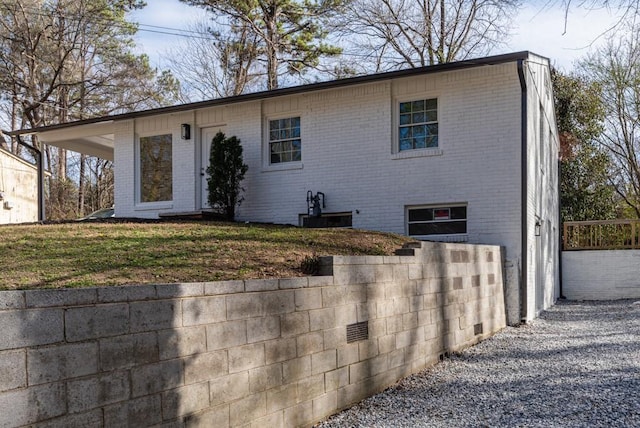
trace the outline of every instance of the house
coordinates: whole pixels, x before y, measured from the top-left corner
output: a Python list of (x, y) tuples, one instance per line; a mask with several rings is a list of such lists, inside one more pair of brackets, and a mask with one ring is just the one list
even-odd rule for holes
[(237, 211), (237, 220), (303, 225), (315, 206), (323, 215), (313, 223), (394, 232), (425, 239), (502, 245), (505, 249), (508, 320), (512, 325), (533, 318), (558, 298), (558, 140), (548, 59), (526, 51), (483, 58), (300, 86), (51, 126), (18, 133), (36, 133), (43, 142), (115, 161), (115, 216), (154, 218), (166, 213), (191, 212), (207, 208), (206, 170), (211, 139), (220, 130), (241, 140), (249, 170), (243, 183), (245, 200)]
[(36, 166), (35, 166), (12, 153), (4, 149), (0, 148), (0, 224), (9, 224), (37, 222), (39, 209), (38, 200), (38, 174)]

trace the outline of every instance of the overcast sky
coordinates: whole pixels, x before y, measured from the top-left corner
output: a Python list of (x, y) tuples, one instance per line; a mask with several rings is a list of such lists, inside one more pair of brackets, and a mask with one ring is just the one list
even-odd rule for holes
[[(598, 37), (617, 22), (616, 17), (606, 10), (588, 11), (576, 9), (572, 10), (568, 17), (567, 29), (565, 35), (564, 10), (559, 8), (547, 9), (543, 7), (549, 0), (529, 1), (521, 10), (514, 24), (513, 36), (506, 46), (496, 51), (495, 54), (527, 50), (551, 58), (552, 64), (566, 71), (572, 70), (574, 61), (587, 53), (590, 45), (600, 43), (603, 39)], [(169, 47), (178, 43), (181, 37), (151, 31), (174, 32), (150, 26), (183, 29), (203, 13), (201, 9), (183, 4), (176, 0), (149, 0), (147, 7), (132, 14), (131, 18), (141, 24), (141, 30), (136, 37), (140, 52), (145, 52), (150, 56), (152, 65), (162, 67), (162, 56)]]

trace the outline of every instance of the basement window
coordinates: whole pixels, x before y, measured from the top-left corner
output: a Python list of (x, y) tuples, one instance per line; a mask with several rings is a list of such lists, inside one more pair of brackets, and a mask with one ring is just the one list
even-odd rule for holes
[(419, 239), (456, 242), (466, 240), (467, 228), (467, 204), (452, 204), (450, 205), (426, 206), (417, 206), (407, 207), (406, 213), (407, 223), (407, 234), (412, 237)]
[(319, 217), (311, 217), (306, 214), (299, 214), (299, 223), (302, 227), (315, 228), (352, 228), (352, 212), (340, 212), (338, 213), (324, 213)]

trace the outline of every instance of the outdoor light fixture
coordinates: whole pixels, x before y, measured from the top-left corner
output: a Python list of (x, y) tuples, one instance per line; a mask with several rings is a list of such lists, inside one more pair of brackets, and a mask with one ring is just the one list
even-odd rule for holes
[(190, 140), (191, 138), (191, 128), (190, 124), (188, 124), (184, 123), (186, 124), (181, 124), (181, 138), (184, 140)]
[(540, 236), (541, 234), (541, 222), (538, 218), (535, 223), (535, 236)]

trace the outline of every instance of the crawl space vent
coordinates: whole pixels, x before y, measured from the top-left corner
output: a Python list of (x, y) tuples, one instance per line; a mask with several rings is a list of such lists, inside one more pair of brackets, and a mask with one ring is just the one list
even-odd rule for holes
[(483, 324), (481, 323), (474, 325), (474, 335), (478, 335), (483, 334)]
[(367, 321), (351, 324), (346, 326), (347, 339), (347, 343), (350, 343), (368, 339), (368, 322)]

